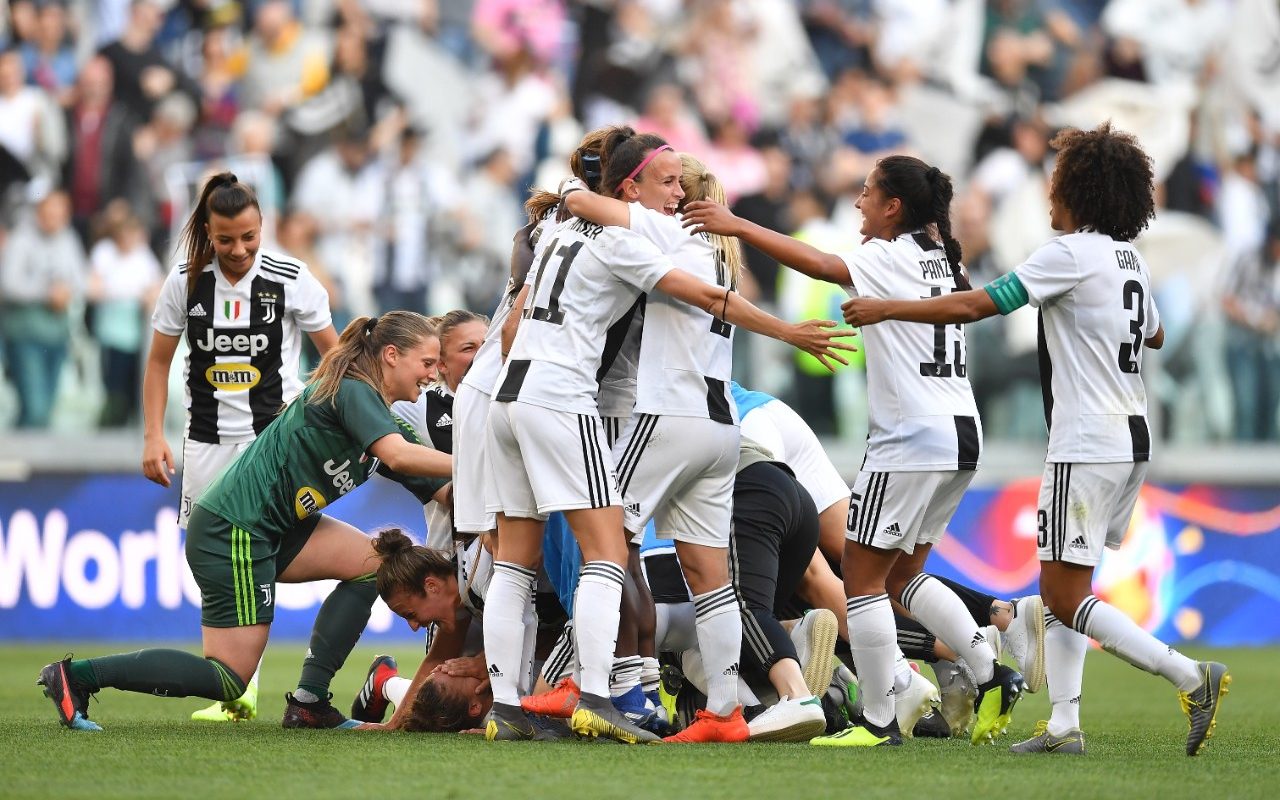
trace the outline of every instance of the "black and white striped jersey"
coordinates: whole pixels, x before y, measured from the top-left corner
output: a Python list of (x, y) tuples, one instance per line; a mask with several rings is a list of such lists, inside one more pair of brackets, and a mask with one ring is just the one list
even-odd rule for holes
[(508, 402), (517, 400), (550, 409), (581, 414), (598, 415), (597, 394), (611, 327), (633, 308), (639, 295), (648, 292), (673, 266), (651, 242), (626, 229), (603, 226), (573, 217), (539, 243), (540, 254), (529, 274), (530, 291), (520, 327), (498, 380), (495, 402)]
[[(706, 418), (726, 424), (738, 424), (737, 412), (730, 393), (733, 327), (702, 309), (657, 291), (648, 295), (640, 344), (635, 413)], [(631, 202), (629, 229), (654, 243), (673, 265), (705, 282), (732, 291), (731, 281), (721, 254), (705, 234), (692, 235), (682, 227), (679, 219)]]
[(188, 296), (187, 264), (173, 268), (162, 288), (152, 318), (153, 329), (168, 336), (184, 336), (189, 347), (184, 368), (185, 401), (188, 412), (187, 437), (194, 441), (216, 444), (253, 440), (275, 417), (282, 405), (297, 395), (305, 385), (299, 373), (302, 333), (323, 330), (332, 323), (327, 293), (303, 262), (269, 250), (260, 249), (249, 272), (233, 285), (216, 264), (204, 265), (193, 292)]
[(1146, 391), (1140, 368), (1144, 340), (1154, 335), (1161, 325), (1151, 289), (1149, 268), (1133, 245), (1094, 231), (1066, 234), (1045, 244), (1013, 271), (1026, 290), (1029, 304), (1039, 309), (1040, 370), (1049, 435), (1047, 461), (1055, 463), (1102, 463), (1149, 460), (1151, 444), (1146, 414)]
[[(869, 432), (864, 469), (871, 472), (908, 472), (976, 469), (981, 451), (982, 430), (970, 382), (967, 377), (965, 332), (962, 325), (933, 325), (893, 320), (862, 328), (859, 336), (866, 356)], [(942, 246), (918, 231), (889, 240), (873, 239), (845, 259), (852, 282), (851, 294), (867, 297), (913, 300), (946, 294), (956, 290), (954, 277)]]

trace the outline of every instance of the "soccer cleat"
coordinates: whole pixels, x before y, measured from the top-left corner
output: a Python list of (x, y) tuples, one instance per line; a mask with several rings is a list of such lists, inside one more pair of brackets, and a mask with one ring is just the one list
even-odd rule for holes
[(205, 708), (196, 711), (191, 714), (192, 721), (209, 722), (236, 722), (255, 719), (257, 714), (258, 680), (256, 674), (246, 688), (245, 692), (240, 697), (233, 701), (217, 702)]
[(1003, 642), (1006, 652), (1013, 658), (1027, 685), (1026, 692), (1036, 693), (1046, 685), (1044, 642), (1045, 630), (1044, 605), (1039, 594), (1012, 600), (1015, 616), (1003, 633)]
[(995, 737), (1004, 733), (1011, 721), (1013, 707), (1020, 698), (1025, 684), (1021, 675), (1010, 667), (997, 663), (992, 679), (980, 685), (974, 703), (976, 717), (971, 735), (971, 744), (977, 745), (994, 741)]
[(1187, 756), (1196, 756), (1202, 749), (1206, 740), (1212, 736), (1216, 725), (1216, 716), (1222, 697), (1228, 694), (1231, 678), (1224, 664), (1217, 662), (1198, 662), (1197, 667), (1203, 676), (1201, 686), (1191, 692), (1179, 692), (1179, 698), (1182, 709), (1187, 715), (1189, 728), (1186, 746)]
[(660, 682), (658, 692), (660, 704), (664, 712), (665, 719), (669, 725), (675, 725), (678, 719), (677, 700), (680, 693), (684, 686), (684, 677), (679, 668), (672, 664), (662, 665), (660, 672)]
[(835, 614), (828, 609), (813, 609), (806, 612), (792, 629), (790, 635), (795, 647), (805, 682), (810, 694), (819, 695), (825, 691), (830, 682), (835, 659), (834, 650), (839, 628)]
[(940, 711), (932, 709), (918, 720), (912, 732), (913, 737), (924, 738), (951, 738), (951, 732), (950, 727)]
[(565, 677), (551, 690), (541, 694), (528, 696), (521, 698), (521, 708), (527, 713), (536, 714), (549, 717), (565, 719), (571, 718), (582, 693), (572, 677)]
[(895, 695), (895, 714), (898, 728), (902, 736), (910, 738), (919, 719), (931, 711), (941, 699), (937, 689), (925, 676), (912, 669), (910, 683), (906, 690)]
[(309, 703), (305, 703), (296, 699), (292, 693), (286, 693), (286, 708), (282, 721), (282, 727), (289, 729), (309, 728), (314, 729), (331, 729), (343, 727), (349, 720), (331, 704), (332, 692), (324, 699)]
[(783, 695), (778, 702), (750, 720), (748, 727), (751, 741), (794, 742), (805, 742), (826, 732), (827, 722), (821, 700), (815, 696), (805, 700), (795, 700)]
[(550, 741), (575, 738), (573, 733), (564, 719), (545, 717), (531, 714), (528, 718), (535, 729), (533, 740), (538, 741)]
[(934, 665), (941, 696), (940, 711), (950, 730), (953, 737), (959, 737), (965, 734), (969, 729), (974, 717), (974, 703), (976, 692), (972, 678), (965, 665), (939, 661)]
[(1013, 745), (1009, 747), (1010, 752), (1019, 754), (1048, 753), (1082, 755), (1086, 754), (1084, 734), (1080, 729), (1072, 729), (1062, 736), (1056, 736), (1048, 731), (1048, 721), (1042, 720), (1037, 723), (1031, 738)]
[(485, 740), (490, 741), (506, 741), (527, 740), (536, 739), (539, 731), (523, 710), (517, 706), (494, 702), (486, 719), (485, 730)]
[(604, 736), (626, 744), (648, 744), (662, 741), (658, 736), (635, 725), (614, 707), (610, 699), (583, 693), (570, 718), (570, 727), (574, 733), (587, 738)]
[(368, 670), (365, 682), (352, 703), (350, 717), (361, 722), (382, 723), (389, 703), (383, 692), (387, 680), (398, 675), (398, 666), (396, 660), (391, 655), (377, 655)]
[(752, 733), (743, 715), (741, 706), (737, 706), (729, 715), (720, 716), (703, 709), (696, 711), (694, 722), (677, 734), (666, 737), (662, 740), (671, 743), (735, 743), (747, 741)]
[(52, 701), (58, 714), (60, 723), (73, 730), (90, 731), (101, 731), (102, 727), (88, 719), (88, 703), (92, 693), (72, 682), (68, 674), (71, 656), (67, 655), (63, 660), (46, 665), (40, 672), (36, 685), (43, 686), (43, 694)]
[(828, 747), (859, 747), (900, 746), (903, 742), (895, 719), (886, 726), (880, 727), (865, 721), (831, 735), (818, 737), (810, 740), (810, 745)]
[(611, 698), (614, 707), (636, 726), (660, 736), (668, 735), (673, 732), (667, 723), (664, 711), (660, 705), (656, 707), (650, 704), (641, 687), (636, 685), (622, 695)]

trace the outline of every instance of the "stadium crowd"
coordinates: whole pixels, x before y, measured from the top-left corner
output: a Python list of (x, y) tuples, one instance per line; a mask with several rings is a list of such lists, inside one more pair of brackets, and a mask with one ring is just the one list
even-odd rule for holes
[[(270, 245), (307, 263), (328, 289), (336, 323), (387, 310), (491, 309), (505, 279), (510, 242), (529, 186), (554, 186), (565, 174), (566, 157), (586, 129), (625, 121), (705, 160), (739, 215), (833, 252), (859, 246), (854, 199), (875, 160), (889, 152), (919, 153), (957, 180), (953, 220), (976, 286), (1008, 271), (1049, 235), (1046, 184), (1053, 159), (1048, 143), (1057, 128), (1108, 119), (1137, 134), (1155, 160), (1161, 212), (1139, 244), (1152, 267), (1169, 337), (1153, 386), (1166, 438), (1189, 440), (1277, 440), (1280, 403), (1280, 79), (1280, 11), (1262, 0), (344, 0), (7, 0), (0, 24), (0, 330), (5, 388), (0, 389), (0, 424), (26, 428), (136, 425), (150, 308), (175, 254), (176, 235), (205, 176), (225, 167), (258, 190)], [(972, 331), (971, 378), (991, 438), (1042, 439), (1033, 319), (1017, 313)], [(736, 359), (742, 381), (787, 398), (818, 432), (861, 439), (866, 415), (859, 361), (831, 376), (813, 359), (743, 334)], [(786, 318), (839, 317), (840, 290), (789, 272), (749, 249), (747, 295)]]

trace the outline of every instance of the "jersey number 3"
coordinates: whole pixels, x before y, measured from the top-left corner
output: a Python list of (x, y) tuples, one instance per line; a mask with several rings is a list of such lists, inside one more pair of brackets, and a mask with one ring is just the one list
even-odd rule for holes
[(1120, 371), (1127, 374), (1135, 374), (1139, 372), (1139, 359), (1140, 349), (1143, 343), (1143, 329), (1145, 321), (1144, 287), (1139, 281), (1129, 280), (1124, 284), (1122, 292), (1123, 305), (1126, 310), (1136, 311), (1136, 316), (1129, 321), (1129, 329), (1133, 340), (1120, 343), (1118, 354), (1118, 363)]

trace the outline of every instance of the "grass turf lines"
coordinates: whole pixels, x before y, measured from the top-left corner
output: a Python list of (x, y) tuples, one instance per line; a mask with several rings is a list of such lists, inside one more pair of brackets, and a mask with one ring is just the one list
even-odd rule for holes
[[(1186, 725), (1173, 689), (1165, 682), (1095, 651), (1088, 658), (1082, 714), (1089, 752), (1085, 757), (1013, 756), (1006, 746), (1029, 735), (1036, 721), (1047, 716), (1047, 692), (1027, 696), (1017, 707), (1010, 731), (995, 747), (973, 748), (964, 740), (908, 740), (902, 748), (866, 751), (832, 750), (797, 744), (627, 747), (605, 742), (487, 743), (475, 736), (282, 730), (283, 692), (293, 689), (305, 644), (276, 641), (263, 664), (258, 720), (234, 725), (193, 723), (187, 717), (207, 702), (196, 698), (162, 699), (105, 689), (89, 712), (107, 730), (89, 735), (60, 727), (51, 704), (34, 684), (40, 667), (71, 650), (84, 657), (132, 649), (99, 645), (0, 645), (0, 798), (220, 797), (254, 798), (465, 797), (696, 798), (886, 797), (1091, 798), (1274, 797), (1280, 776), (1280, 737), (1274, 724), (1280, 699), (1275, 670), (1280, 661), (1280, 648), (1215, 650), (1188, 647), (1189, 656), (1226, 661), (1235, 677), (1213, 735), (1201, 757), (1189, 758), (1183, 754)], [(334, 682), (335, 704), (345, 712), (377, 649), (360, 647)], [(422, 650), (409, 644), (389, 649), (407, 673), (415, 669)]]

